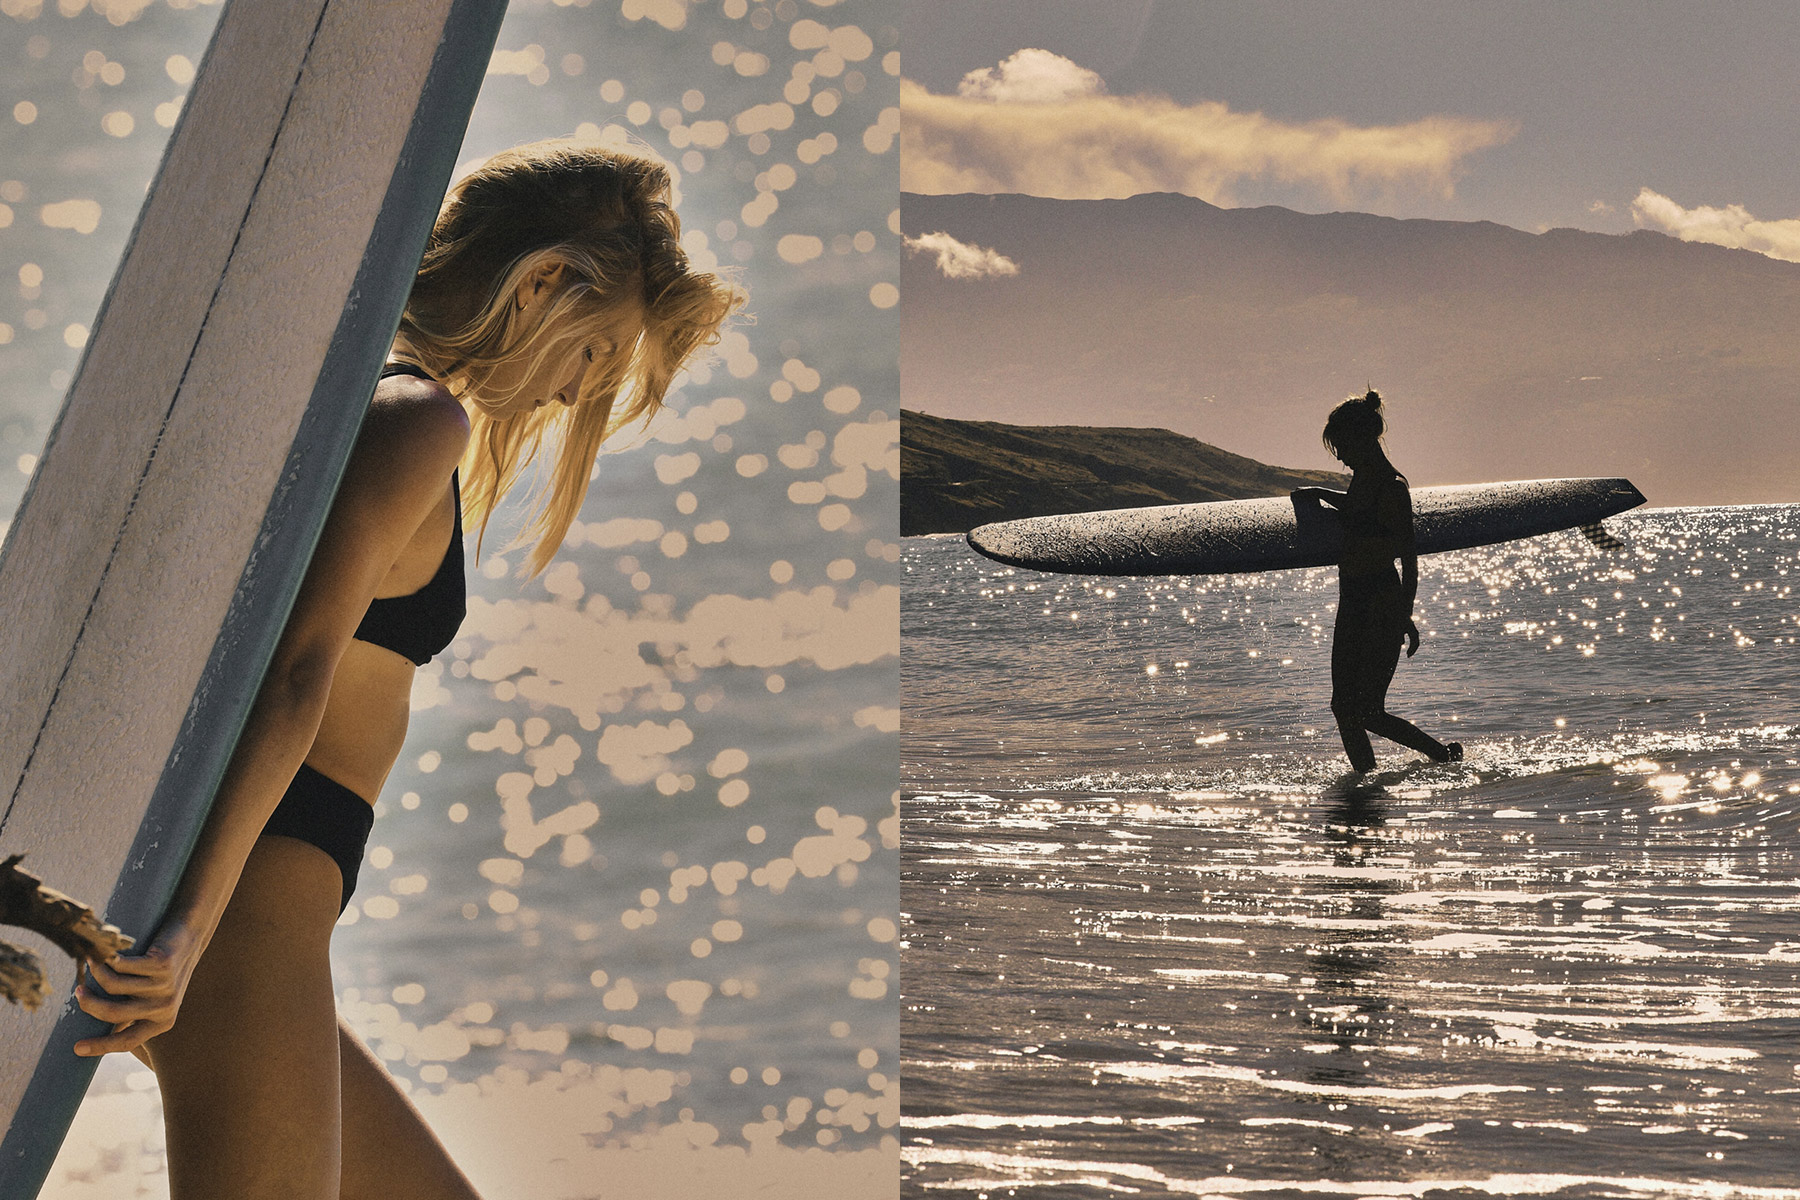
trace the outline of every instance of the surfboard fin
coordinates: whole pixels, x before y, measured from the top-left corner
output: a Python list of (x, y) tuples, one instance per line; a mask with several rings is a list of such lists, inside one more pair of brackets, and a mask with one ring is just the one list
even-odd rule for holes
[(1597, 548), (1608, 551), (1620, 551), (1626, 549), (1625, 543), (1609, 531), (1605, 529), (1601, 522), (1596, 521), (1579, 526), (1579, 530), (1584, 537)]

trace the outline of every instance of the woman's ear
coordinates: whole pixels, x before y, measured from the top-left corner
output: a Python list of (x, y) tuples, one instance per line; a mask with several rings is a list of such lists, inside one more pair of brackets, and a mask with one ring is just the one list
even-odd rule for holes
[(543, 264), (520, 282), (515, 291), (515, 307), (523, 314), (532, 312), (552, 291), (561, 280), (566, 268), (562, 262), (556, 261)]

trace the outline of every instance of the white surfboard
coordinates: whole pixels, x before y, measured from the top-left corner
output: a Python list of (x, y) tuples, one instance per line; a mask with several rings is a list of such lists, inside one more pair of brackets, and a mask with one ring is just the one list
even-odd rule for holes
[[(0, 851), (26, 854), (26, 867), (140, 939), (153, 931), (178, 879), (310, 558), (443, 195), (505, 8), (504, 0), (231, 0), (224, 11), (0, 560)], [(35, 1197), (95, 1067), (69, 1047), (100, 1027), (67, 1002), (38, 1010), (0, 1009), (0, 1109), (9, 1123), (0, 1151), (0, 1197)], [(37, 945), (65, 999), (75, 974), (66, 956)]]
[[(1316, 504), (1283, 497), (1109, 510), (1013, 520), (981, 526), (966, 535), (971, 548), (1002, 563), (1046, 571), (1098, 575), (1161, 575), (1222, 574), (1332, 565), (1341, 558), (1342, 536), (1336, 513)], [(1644, 496), (1625, 479), (1557, 479), (1421, 488), (1411, 490), (1417, 551), (1424, 554), (1468, 548), (1590, 525), (1644, 503)]]

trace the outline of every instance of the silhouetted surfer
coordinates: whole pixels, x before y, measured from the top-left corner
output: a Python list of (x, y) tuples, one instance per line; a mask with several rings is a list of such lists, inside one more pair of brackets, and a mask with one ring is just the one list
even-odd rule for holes
[(1330, 413), (1323, 432), (1324, 444), (1353, 473), (1348, 492), (1306, 487), (1291, 493), (1297, 501), (1319, 503), (1335, 509), (1343, 530), (1343, 550), (1339, 565), (1340, 597), (1334, 627), (1331, 664), (1333, 713), (1353, 769), (1365, 773), (1377, 764), (1368, 734), (1373, 732), (1443, 763), (1462, 759), (1461, 743), (1441, 743), (1409, 722), (1385, 711), (1386, 692), (1396, 669), (1402, 641), (1409, 657), (1418, 650), (1420, 638), (1412, 616), (1418, 578), (1411, 505), (1407, 483), (1389, 461), (1380, 442), (1386, 428), (1377, 391), (1342, 401)]

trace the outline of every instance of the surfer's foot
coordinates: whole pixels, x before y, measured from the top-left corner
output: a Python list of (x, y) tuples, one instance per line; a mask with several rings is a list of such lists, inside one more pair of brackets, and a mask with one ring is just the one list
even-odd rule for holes
[(1432, 755), (1433, 761), (1440, 763), (1456, 763), (1464, 760), (1464, 751), (1461, 742), (1453, 742), (1445, 745), (1442, 755)]

